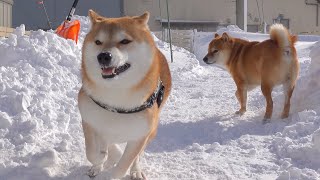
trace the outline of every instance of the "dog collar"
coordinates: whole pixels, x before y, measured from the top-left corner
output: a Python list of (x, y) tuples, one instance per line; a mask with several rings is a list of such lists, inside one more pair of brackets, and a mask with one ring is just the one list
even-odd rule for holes
[(146, 102), (144, 102), (141, 106), (128, 110), (123, 109), (119, 108), (112, 107), (106, 104), (100, 102), (94, 99), (93, 97), (89, 96), (92, 100), (94, 102), (99, 106), (102, 108), (111, 112), (123, 114), (127, 114), (136, 113), (144, 110), (153, 106), (156, 101), (159, 108), (163, 100), (164, 92), (165, 88), (161, 80), (159, 80), (158, 85), (156, 89), (152, 95), (148, 98)]

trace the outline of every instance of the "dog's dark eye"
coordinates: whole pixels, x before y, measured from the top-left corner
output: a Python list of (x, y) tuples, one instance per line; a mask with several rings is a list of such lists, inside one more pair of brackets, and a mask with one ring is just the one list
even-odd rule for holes
[(95, 43), (97, 45), (102, 45), (102, 42), (98, 40), (96, 40)]
[(217, 53), (218, 51), (219, 50), (214, 50), (213, 53)]
[(133, 42), (127, 39), (122, 39), (124, 40), (120, 41), (120, 44), (124, 44), (125, 45), (130, 43)]

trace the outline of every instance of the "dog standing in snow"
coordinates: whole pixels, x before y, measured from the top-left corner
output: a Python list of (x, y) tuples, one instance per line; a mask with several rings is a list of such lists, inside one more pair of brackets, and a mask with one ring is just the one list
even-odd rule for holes
[[(145, 179), (145, 175), (139, 166), (139, 156), (143, 151), (146, 146), (153, 138), (156, 135), (160, 111), (168, 97), (171, 89), (171, 77), (167, 60), (156, 46), (147, 24), (149, 17), (148, 12), (140, 16), (116, 18), (110, 18), (102, 17), (90, 9), (89, 14), (92, 25), (90, 32), (86, 35), (82, 50), (82, 80), (83, 84), (78, 96), (78, 100), (85, 140), (86, 151), (87, 159), (92, 163), (92, 167), (88, 172), (89, 177), (94, 177), (105, 169), (110, 172), (112, 178), (120, 178), (124, 176), (130, 167), (130, 175), (132, 179)], [(121, 143), (127, 143), (123, 154), (117, 145)]]
[(271, 118), (273, 109), (273, 102), (271, 94), (274, 87), (281, 84), (283, 85), (285, 93), (285, 102), (281, 118), (286, 118), (289, 116), (290, 106), (290, 100), (295, 86), (299, 71), (299, 65), (296, 50), (293, 44), (297, 41), (297, 37), (290, 34), (284, 26), (280, 24), (273, 24), (270, 29), (270, 39), (262, 42), (251, 42), (244, 40), (230, 37), (227, 33), (223, 33), (222, 36), (215, 34), (215, 38), (210, 42), (207, 55), (203, 59), (205, 63), (218, 65), (228, 70), (236, 84), (237, 90), (235, 94), (240, 104), (240, 110), (235, 113), (242, 115), (246, 112), (247, 96), (247, 92), (257, 86), (261, 85), (261, 89), (266, 101), (266, 111), (264, 117), (264, 121), (267, 121)]

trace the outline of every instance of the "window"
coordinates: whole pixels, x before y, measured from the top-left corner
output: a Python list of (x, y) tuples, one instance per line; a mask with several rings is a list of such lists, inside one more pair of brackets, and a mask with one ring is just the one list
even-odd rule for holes
[(284, 18), (284, 15), (283, 14), (279, 14), (277, 18), (273, 19), (273, 23), (278, 23), (283, 24), (288, 30), (290, 27), (290, 22), (289, 24), (290, 19)]

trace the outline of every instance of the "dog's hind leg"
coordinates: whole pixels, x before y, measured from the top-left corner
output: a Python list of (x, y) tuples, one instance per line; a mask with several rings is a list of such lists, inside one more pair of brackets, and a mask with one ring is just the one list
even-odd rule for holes
[(290, 80), (286, 82), (283, 85), (284, 92), (285, 96), (285, 101), (284, 106), (281, 117), (283, 119), (288, 117), (289, 116), (290, 106), (290, 100), (295, 86), (293, 85), (292, 84)]
[(290, 103), (291, 97), (293, 93), (298, 75), (299, 71), (299, 65), (297, 57), (293, 57), (293, 59), (291, 59), (291, 64), (290, 71), (288, 75), (289, 75), (287, 80), (283, 85), (284, 92), (285, 96), (285, 102), (283, 110), (281, 117), (283, 119), (288, 117), (289, 116), (290, 108)]
[(265, 97), (266, 101), (266, 110), (265, 115), (263, 120), (266, 121), (267, 121), (271, 118), (273, 110), (273, 106), (272, 93), (272, 86), (268, 84), (262, 83), (261, 88), (262, 92)]
[(237, 90), (235, 94), (240, 104), (240, 110), (236, 111), (236, 115), (237, 114), (243, 115), (246, 111), (247, 97), (247, 88), (242, 86), (237, 86)]
[(95, 131), (90, 125), (83, 121), (82, 120), (82, 124), (84, 133), (86, 150), (86, 155), (88, 160), (92, 163), (92, 167), (90, 169), (87, 174), (88, 176), (93, 177), (100, 173), (103, 169), (103, 165), (107, 158), (108, 149), (107, 146), (106, 142), (100, 137), (98, 135)]

